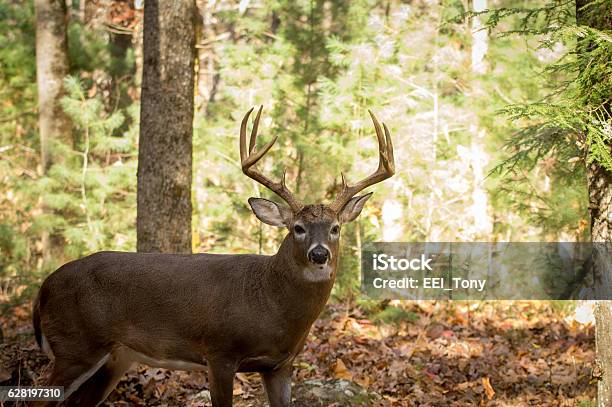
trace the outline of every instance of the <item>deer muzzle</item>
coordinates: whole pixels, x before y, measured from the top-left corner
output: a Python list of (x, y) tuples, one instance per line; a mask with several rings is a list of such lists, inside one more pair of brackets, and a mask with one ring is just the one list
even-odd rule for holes
[(330, 253), (328, 249), (321, 245), (317, 245), (311, 249), (308, 253), (308, 258), (312, 263), (319, 264), (324, 264), (328, 262), (330, 258)]

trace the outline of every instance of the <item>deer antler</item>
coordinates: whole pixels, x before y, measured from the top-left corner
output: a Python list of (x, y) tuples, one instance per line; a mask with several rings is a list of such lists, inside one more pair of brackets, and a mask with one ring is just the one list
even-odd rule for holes
[(386, 125), (383, 122), (384, 133), (378, 120), (372, 112), (368, 110), (373, 122), (375, 129), (379, 147), (379, 162), (377, 170), (369, 176), (353, 185), (349, 185), (343, 173), (341, 173), (342, 181), (342, 190), (330, 207), (334, 211), (339, 212), (355, 194), (368, 187), (391, 177), (395, 172), (393, 147), (389, 131)]
[(241, 164), (243, 173), (252, 179), (258, 182), (274, 192), (286, 202), (295, 213), (299, 212), (302, 208), (304, 204), (300, 203), (286, 186), (285, 181), (285, 171), (280, 182), (275, 182), (265, 176), (253, 166), (267, 153), (277, 140), (276, 136), (270, 141), (259, 151), (255, 150), (259, 122), (263, 107), (261, 106), (257, 114), (253, 127), (251, 131), (249, 145), (247, 151), (246, 138), (246, 129), (250, 115), (254, 108), (252, 108), (247, 112), (242, 121), (240, 131), (240, 148)]

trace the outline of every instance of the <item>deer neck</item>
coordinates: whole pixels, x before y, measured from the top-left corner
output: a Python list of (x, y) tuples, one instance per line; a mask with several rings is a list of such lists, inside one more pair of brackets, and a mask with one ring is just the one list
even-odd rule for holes
[(270, 267), (268, 267), (268, 282), (278, 296), (275, 298), (281, 298), (283, 302), (282, 306), (289, 319), (295, 320), (299, 319), (311, 324), (316, 319), (323, 309), (330, 295), (335, 280), (337, 263), (337, 258), (332, 259), (332, 272), (329, 280), (315, 282), (307, 281), (304, 277), (303, 271), (306, 266), (297, 261), (293, 255), (293, 239), (290, 233), (284, 239), (277, 253), (270, 257)]

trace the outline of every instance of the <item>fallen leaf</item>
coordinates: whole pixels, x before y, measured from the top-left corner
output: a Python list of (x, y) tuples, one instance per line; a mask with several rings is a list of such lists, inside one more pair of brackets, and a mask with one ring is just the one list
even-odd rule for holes
[(483, 377), (482, 380), (482, 384), (486, 394), (487, 398), (490, 400), (494, 397), (495, 393), (494, 389), (490, 383), (490, 381), (489, 377)]
[(472, 383), (470, 382), (463, 382), (461, 383), (460, 383), (455, 386), (455, 390), (460, 391), (466, 390), (472, 386)]
[(243, 390), (241, 385), (237, 383), (235, 383), (233, 389), (233, 393), (232, 391), (233, 396), (238, 396), (243, 394)]
[(356, 378), (355, 381), (357, 383), (363, 387), (366, 388), (368, 388), (371, 382), (370, 378), (367, 376), (365, 376), (361, 378)]
[(13, 376), (8, 371), (1, 368), (0, 369), (0, 382), (3, 382), (8, 380)]
[(236, 376), (236, 378), (244, 384), (249, 384), (250, 386), (250, 382), (249, 379), (246, 374), (242, 373), (237, 373)]
[(430, 339), (434, 340), (438, 338), (444, 334), (445, 328), (442, 324), (434, 324), (428, 328), (426, 334)]
[(337, 359), (335, 363), (333, 364), (332, 369), (335, 378), (341, 379), (352, 380), (353, 376), (346, 366), (342, 360), (343, 359)]

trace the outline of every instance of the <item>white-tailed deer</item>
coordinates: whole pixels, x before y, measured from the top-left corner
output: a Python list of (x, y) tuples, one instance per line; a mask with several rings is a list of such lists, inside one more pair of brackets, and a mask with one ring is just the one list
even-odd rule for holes
[(139, 363), (171, 369), (194, 370), (208, 369), (211, 398), (214, 407), (232, 406), (233, 380), (236, 372), (260, 372), (271, 407), (291, 406), (291, 364), (302, 348), (311, 327), (328, 300), (336, 276), (341, 225), (356, 219), (371, 194), (353, 196), (360, 191), (394, 175), (393, 147), (388, 129), (371, 112), (379, 147), (379, 162), (377, 170), (366, 178), (351, 186), (342, 175), (342, 189), (333, 204), (301, 204), (287, 188), (284, 179), (276, 183), (254, 168), (255, 164), (270, 150), (276, 138), (257, 151), (256, 138), (262, 108), (257, 113), (247, 146), (246, 130), (251, 110), (245, 115), (240, 127), (240, 152), (242, 169), (245, 174), (273, 191), (287, 203), (289, 207), (261, 198), (250, 198), (249, 203), (257, 218), (266, 224), (287, 228), (288, 232), (276, 254), (271, 256), (261, 255), (173, 254), (100, 252), (64, 265), (44, 281), (34, 305), (33, 320), (37, 342), (55, 361), (48, 385), (64, 386), (67, 405), (94, 406), (102, 402), (132, 364)]

